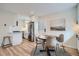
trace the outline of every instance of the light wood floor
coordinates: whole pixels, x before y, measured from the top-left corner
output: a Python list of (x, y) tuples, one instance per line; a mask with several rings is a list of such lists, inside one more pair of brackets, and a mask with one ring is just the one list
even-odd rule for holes
[(79, 56), (79, 51), (78, 53), (77, 49), (69, 48), (70, 47), (65, 47), (65, 51), (69, 53), (70, 55), (75, 56)]
[(35, 48), (36, 44), (34, 42), (30, 42), (26, 40), (25, 39), (22, 43), (22, 44), (15, 46), (10, 47), (3, 49), (4, 48), (0, 47), (0, 56), (30, 56), (32, 54), (32, 50)]
[[(26, 40), (25, 39), (22, 43), (22, 44), (15, 46), (9, 47), (5, 49), (4, 50), (1, 46), (0, 49), (0, 56), (31, 56), (34, 49), (36, 45), (34, 42), (30, 42)], [(79, 55), (76, 49), (72, 49), (72, 48), (65, 47), (65, 51), (67, 51), (70, 55), (75, 56), (79, 56)]]

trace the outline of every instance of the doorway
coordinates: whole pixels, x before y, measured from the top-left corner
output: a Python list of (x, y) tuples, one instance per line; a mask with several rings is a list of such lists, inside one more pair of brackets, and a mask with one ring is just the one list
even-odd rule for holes
[(34, 42), (34, 22), (30, 22), (29, 24), (29, 28), (28, 29), (29, 33), (28, 37), (29, 41)]

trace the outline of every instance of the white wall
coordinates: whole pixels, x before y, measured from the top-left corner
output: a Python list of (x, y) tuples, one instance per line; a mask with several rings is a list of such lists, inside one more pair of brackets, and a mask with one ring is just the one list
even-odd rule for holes
[[(16, 18), (17, 16), (14, 14), (0, 10), (0, 34), (5, 33), (5, 31), (8, 31), (10, 26), (11, 26), (15, 24)], [(5, 23), (7, 28), (4, 27), (4, 25)], [(4, 30), (4, 28), (5, 28), (5, 29)]]
[[(77, 22), (75, 21), (76, 19), (76, 8), (72, 8), (74, 9), (63, 11), (58, 13), (52, 14), (47, 15), (41, 18), (39, 21), (41, 20), (42, 21), (43, 19), (43, 25), (45, 23), (47, 27), (47, 29), (46, 27), (47, 33), (46, 31), (47, 35), (51, 35), (54, 36), (52, 35), (56, 36), (55, 35), (58, 36), (59, 36), (59, 34), (63, 33), (64, 35), (64, 41), (65, 45), (72, 48), (76, 48), (76, 39), (75, 34), (72, 29), (73, 27), (73, 23)], [(65, 23), (66, 31), (52, 31), (50, 30), (50, 26), (53, 25), (51, 21), (52, 20), (59, 19), (59, 20), (64, 18), (65, 19)], [(62, 23), (62, 22), (61, 21), (61, 23)], [(40, 23), (40, 25), (41, 25), (41, 24)]]

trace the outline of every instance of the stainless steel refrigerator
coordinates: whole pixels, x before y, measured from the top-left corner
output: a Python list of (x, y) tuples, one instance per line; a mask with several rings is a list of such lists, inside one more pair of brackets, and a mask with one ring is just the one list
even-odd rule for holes
[(29, 31), (28, 29), (29, 33), (28, 37), (29, 41), (35, 42), (34, 41), (34, 22), (30, 22), (29, 25)]

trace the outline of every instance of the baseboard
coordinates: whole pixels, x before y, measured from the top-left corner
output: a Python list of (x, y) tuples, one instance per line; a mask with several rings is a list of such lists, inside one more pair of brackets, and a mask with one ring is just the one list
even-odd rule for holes
[(66, 44), (64, 44), (64, 47), (72, 48), (73, 49), (78, 49), (76, 48)]

